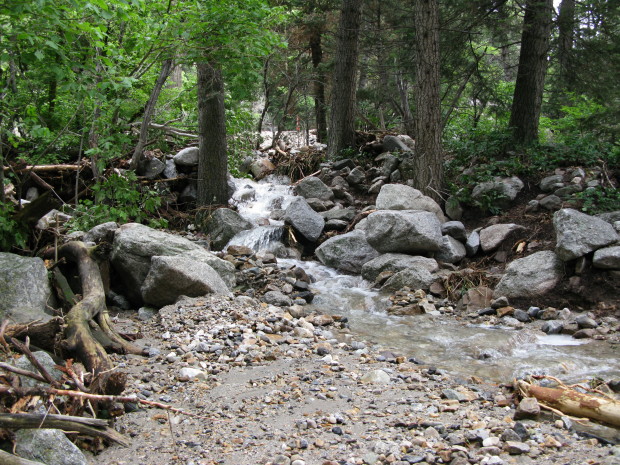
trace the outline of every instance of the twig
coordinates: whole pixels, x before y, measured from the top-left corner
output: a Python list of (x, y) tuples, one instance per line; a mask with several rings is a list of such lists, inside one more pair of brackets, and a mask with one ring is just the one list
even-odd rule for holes
[(28, 358), (31, 363), (41, 374), (49, 384), (55, 387), (59, 387), (60, 385), (49, 373), (43, 366), (36, 358), (32, 353), (28, 347), (20, 342), (14, 338), (11, 338), (11, 341), (14, 346)]
[(41, 375), (37, 373), (15, 367), (4, 362), (0, 362), (0, 369), (20, 375), (29, 377), (38, 381), (47, 382), (47, 380)]
[[(188, 412), (162, 403), (141, 399), (133, 395), (127, 396), (102, 395), (62, 389), (58, 389), (49, 387), (37, 387), (25, 389), (17, 389), (12, 387), (0, 385), (0, 394), (9, 394), (21, 396), (35, 396), (46, 395), (65, 396), (96, 401), (107, 402), (113, 402), (128, 403), (133, 402), (170, 411), (176, 413), (197, 418), (209, 419), (215, 421), (219, 421), (210, 417), (200, 415)], [(226, 420), (218, 420), (221, 421), (228, 421)]]

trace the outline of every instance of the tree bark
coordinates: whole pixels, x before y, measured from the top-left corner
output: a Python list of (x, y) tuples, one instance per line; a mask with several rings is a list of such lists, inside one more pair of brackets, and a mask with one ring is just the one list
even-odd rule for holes
[(415, 128), (416, 149), (414, 160), (416, 171), (414, 182), (415, 187), (436, 200), (440, 199), (440, 192), (443, 182), (443, 151), (441, 142), (442, 128), (440, 100), (440, 66), (439, 43), (439, 9), (437, 0), (415, 0), (414, 5), (415, 49), (416, 57)]
[(328, 137), (327, 157), (332, 159), (344, 149), (355, 145), (355, 96), (359, 41), (362, 7), (362, 0), (342, 0), (341, 16), (338, 29), (337, 46), (335, 61), (335, 67), (333, 80), (331, 118)]
[(143, 151), (148, 139), (148, 131), (160, 93), (173, 67), (173, 59), (167, 59), (163, 61), (162, 68), (151, 93), (149, 99), (145, 108), (138, 142), (135, 148), (130, 164), (130, 170), (137, 170)]
[(573, 86), (573, 65), (572, 63), (573, 45), (575, 33), (575, 0), (562, 0), (559, 11), (558, 22), (558, 59), (560, 83), (562, 87), (561, 91), (570, 91)]
[(510, 123), (513, 133), (513, 139), (515, 143), (522, 144), (532, 143), (538, 139), (538, 127), (543, 95), (551, 30), (553, 5), (551, 0), (527, 0), (525, 7), (525, 12), (517, 77), (511, 112)]
[(317, 141), (323, 143), (327, 140), (327, 120), (326, 111), (325, 88), (325, 81), (326, 77), (323, 67), (321, 66), (323, 57), (322, 42), (322, 32), (319, 28), (315, 27), (312, 32), (309, 43), (311, 51), (314, 74), (313, 90), (315, 107), (315, 122), (317, 130)]
[(216, 63), (206, 61), (197, 64), (198, 78), (197, 86), (198, 90), (199, 147), (198, 188), (197, 202), (199, 206), (227, 204), (229, 198), (227, 180), (227, 153), (226, 130), (224, 99), (224, 85), (221, 70)]

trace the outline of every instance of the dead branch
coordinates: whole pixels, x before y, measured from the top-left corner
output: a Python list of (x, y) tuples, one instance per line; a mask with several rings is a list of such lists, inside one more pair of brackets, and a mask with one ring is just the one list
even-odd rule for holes
[(16, 456), (0, 449), (0, 462), (4, 465), (45, 465), (44, 463), (38, 462), (33, 461)]
[(212, 418), (184, 411), (163, 403), (145, 400), (132, 395), (128, 396), (92, 394), (78, 391), (59, 389), (44, 386), (31, 388), (16, 388), (4, 385), (0, 385), (0, 394), (12, 395), (20, 397), (33, 396), (65, 396), (99, 402), (103, 402), (136, 403), (170, 411), (175, 413), (198, 418), (205, 418), (213, 420)]
[(20, 324), (8, 325), (2, 333), (0, 330), (0, 343), (5, 340), (10, 340), (12, 338), (23, 340), (27, 337), (37, 342), (36, 347), (51, 352), (54, 350), (57, 336), (61, 329), (63, 322), (62, 317), (55, 317), (45, 322), (36, 321), (24, 324)]
[(66, 431), (73, 431), (91, 436), (100, 437), (127, 447), (129, 444), (121, 434), (109, 427), (107, 421), (98, 419), (80, 417), (61, 415), (35, 414), (28, 414), (22, 413), (18, 414), (0, 413), (0, 427), (8, 429), (28, 429), (41, 428), (60, 429)]
[(34, 172), (53, 172), (74, 171), (78, 171), (84, 168), (86, 165), (70, 164), (56, 164), (52, 165), (29, 165), (18, 167), (5, 166), (4, 171), (14, 170), (16, 172), (21, 173), (29, 171)]
[(27, 370), (18, 368), (4, 362), (0, 362), (0, 369), (17, 374), (23, 376), (29, 377), (36, 380), (41, 382), (46, 383), (47, 381), (43, 376), (37, 373)]
[(22, 354), (27, 357), (30, 362), (39, 372), (42, 375), (46, 382), (55, 387), (59, 387), (60, 385), (49, 373), (38, 360), (29, 349), (26, 344), (23, 344), (12, 337), (11, 342)]

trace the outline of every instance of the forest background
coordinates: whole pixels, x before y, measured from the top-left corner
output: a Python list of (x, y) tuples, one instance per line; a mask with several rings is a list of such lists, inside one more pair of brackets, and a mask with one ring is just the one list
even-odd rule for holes
[(227, 203), (226, 172), (238, 175), (241, 162), (259, 146), (261, 130), (280, 132), (293, 129), (327, 144), (328, 159), (368, 156), (360, 148), (359, 133), (405, 133), (415, 139), (419, 169), (414, 185), (439, 200), (452, 196), (467, 204), (469, 186), (496, 176), (526, 176), (563, 166), (603, 167), (608, 183), (581, 193), (585, 211), (620, 210), (620, 198), (614, 181), (619, 169), (620, 63), (620, 1), (536, 0), (397, 0), (180, 0), (14, 0), (0, 2), (0, 174), (0, 249), (28, 248), (29, 232), (18, 204), (41, 166), (74, 165), (80, 172), (71, 191), (53, 193), (74, 217), (74, 230), (107, 221), (143, 221), (166, 227), (166, 185), (142, 183), (135, 171), (144, 157), (200, 143), (197, 207)]

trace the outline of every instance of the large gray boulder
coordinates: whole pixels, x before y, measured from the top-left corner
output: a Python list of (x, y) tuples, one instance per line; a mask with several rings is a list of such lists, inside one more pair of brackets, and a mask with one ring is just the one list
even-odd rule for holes
[(80, 449), (71, 442), (61, 430), (53, 429), (23, 429), (15, 431), (15, 454), (22, 458), (47, 465), (87, 465), (87, 461)]
[(361, 273), (363, 278), (371, 281), (375, 281), (378, 275), (384, 271), (399, 272), (406, 269), (413, 268), (424, 268), (433, 273), (439, 269), (438, 262), (434, 259), (421, 256), (414, 256), (405, 254), (393, 253), (385, 253), (365, 263), (362, 267)]
[(507, 208), (523, 188), (524, 184), (519, 178), (514, 176), (509, 178), (501, 178), (497, 177), (492, 181), (483, 182), (474, 187), (471, 197), (486, 207)]
[(573, 209), (561, 209), (554, 214), (553, 223), (556, 234), (556, 247), (555, 251), (562, 260), (567, 261), (578, 258), (588, 253), (615, 243), (619, 241), (620, 237), (612, 225), (600, 218), (588, 215)]
[(436, 251), (440, 249), (442, 243), (441, 224), (434, 213), (423, 211), (400, 211), (380, 210), (369, 215), (366, 227), (366, 237), (371, 246), (382, 253), (394, 252), (398, 253), (417, 254)]
[(356, 214), (355, 208), (351, 207), (344, 208), (336, 207), (332, 209), (319, 214), (327, 221), (332, 220), (342, 220), (347, 222), (351, 221), (355, 218)]
[(554, 251), (541, 251), (520, 259), (515, 260), (508, 265), (505, 273), (496, 287), (494, 293), (495, 298), (502, 296), (510, 298), (521, 298), (538, 297), (552, 290), (559, 282), (564, 274), (564, 264)]
[(185, 238), (158, 230), (136, 223), (130, 223), (121, 226), (115, 233), (111, 255), (111, 262), (124, 284), (127, 297), (135, 304), (143, 304), (142, 296), (140, 289), (149, 272), (151, 265), (151, 256), (174, 256), (181, 255), (191, 258), (197, 262), (206, 263), (216, 270), (229, 287), (235, 286), (235, 266), (207, 251), (201, 246)]
[(48, 321), (53, 315), (47, 309), (48, 302), (51, 298), (51, 291), (46, 268), (42, 259), (38, 258), (23, 257), (15, 254), (0, 252), (0, 321), (9, 318), (16, 323), (24, 323), (36, 320)]
[(359, 274), (364, 264), (378, 256), (378, 252), (367, 242), (364, 231), (355, 230), (349, 233), (332, 237), (323, 243), (316, 249), (315, 253), (318, 259), (325, 265), (344, 271)]
[(178, 166), (183, 166), (192, 167), (198, 165), (199, 153), (199, 147), (188, 147), (178, 152), (173, 158), (174, 163)]
[(435, 213), (441, 223), (446, 221), (440, 206), (431, 198), (422, 194), (422, 192), (412, 187), (402, 184), (384, 184), (381, 188), (376, 200), (376, 207), (380, 210), (418, 210), (427, 211)]
[(397, 136), (388, 135), (383, 138), (382, 144), (383, 142), (383, 148), (385, 152), (411, 152), (411, 148)]
[(594, 253), (593, 260), (593, 266), (597, 268), (606, 269), (620, 270), (620, 246), (612, 246), (599, 249)]
[(435, 259), (441, 262), (454, 264), (460, 262), (466, 255), (466, 249), (464, 244), (450, 236), (442, 236), (442, 244), (439, 251), (435, 255)]
[(213, 212), (205, 224), (205, 232), (209, 234), (211, 238), (214, 250), (222, 250), (226, 245), (235, 235), (241, 231), (250, 229), (253, 227), (252, 223), (243, 218), (239, 213), (227, 208), (219, 208)]
[(492, 225), (481, 230), (479, 234), (480, 244), (481, 247), (484, 252), (489, 252), (496, 249), (514, 233), (525, 229), (524, 227), (513, 223), (501, 224)]
[(151, 262), (151, 266), (143, 284), (140, 289), (145, 303), (158, 307), (162, 307), (174, 303), (182, 295), (190, 297), (198, 297), (212, 293), (226, 295), (230, 294), (230, 290), (216, 271), (207, 264), (198, 262), (188, 257), (180, 256), (153, 256)]
[(426, 268), (419, 267), (417, 268), (411, 268), (400, 271), (389, 278), (381, 289), (383, 291), (389, 291), (391, 292), (399, 290), (405, 287), (415, 290), (421, 289), (427, 291), (436, 279)]
[(98, 243), (105, 238), (119, 227), (118, 223), (114, 222), (107, 222), (98, 225), (86, 232), (83, 238), (83, 242), (91, 242)]
[(285, 211), (284, 218), (285, 223), (290, 225), (307, 240), (311, 242), (316, 242), (322, 233), (325, 223), (324, 218), (310, 207), (303, 197), (295, 197)]
[(332, 190), (317, 177), (313, 176), (309, 176), (301, 180), (294, 189), (295, 193), (307, 199), (314, 198), (322, 200), (334, 200), (334, 194)]
[(270, 160), (266, 158), (259, 158), (251, 163), (250, 170), (256, 180), (260, 180), (264, 178), (268, 175), (274, 172), (276, 168), (274, 164)]

